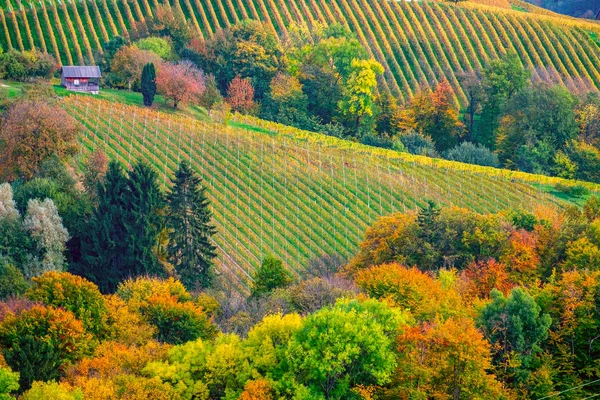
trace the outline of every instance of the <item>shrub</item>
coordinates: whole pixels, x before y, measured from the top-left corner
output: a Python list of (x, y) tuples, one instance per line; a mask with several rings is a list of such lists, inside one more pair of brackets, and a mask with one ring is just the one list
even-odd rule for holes
[(464, 142), (459, 145), (449, 150), (445, 154), (445, 158), (449, 160), (485, 166), (499, 167), (499, 163), (498, 156), (490, 151), (488, 148), (480, 144), (474, 144), (470, 142)]
[(77, 320), (72, 312), (41, 306), (35, 306), (19, 315), (8, 314), (0, 326), (0, 346), (7, 363), (11, 368), (20, 372), (20, 384), (23, 389), (28, 389), (35, 380), (53, 380), (58, 378), (67, 365), (80, 359), (88, 350), (90, 337), (86, 332), (81, 322)]
[(209, 319), (203, 309), (190, 302), (182, 303), (178, 302), (176, 297), (167, 297), (153, 296), (148, 299), (148, 304), (142, 307), (142, 312), (146, 317), (148, 321), (158, 329), (157, 338), (159, 341), (172, 344), (179, 344), (198, 339), (206, 339), (214, 337), (216, 333), (216, 328)]
[(576, 197), (582, 197), (589, 194), (589, 190), (584, 186), (579, 184), (575, 185), (569, 185), (558, 182), (554, 187), (555, 190), (561, 193), (563, 193), (569, 196)]
[(71, 312), (82, 322), (87, 331), (97, 336), (102, 337), (106, 334), (106, 315), (107, 309), (104, 298), (99, 291), (97, 286), (85, 279), (65, 272), (61, 273), (57, 272), (48, 272), (41, 276), (33, 279), (33, 286), (26, 294), (29, 299), (42, 302), (48, 306), (59, 307)]
[[(432, 157), (439, 157), (434, 144), (431, 138), (429, 137), (413, 131), (410, 131), (400, 135), (398, 139), (406, 152), (417, 155), (422, 155)], [(398, 148), (398, 144), (394, 147)]]

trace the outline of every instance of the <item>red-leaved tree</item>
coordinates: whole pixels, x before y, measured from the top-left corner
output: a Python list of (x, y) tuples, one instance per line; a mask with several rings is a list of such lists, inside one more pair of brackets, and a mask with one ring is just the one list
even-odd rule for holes
[(236, 76), (230, 83), (227, 92), (227, 102), (231, 107), (232, 111), (235, 111), (246, 114), (251, 112), (255, 108), (254, 97), (254, 89), (249, 79)]
[(206, 88), (205, 81), (205, 75), (189, 61), (185, 61), (176, 64), (166, 63), (161, 65), (158, 70), (156, 80), (158, 92), (162, 94), (168, 99), (172, 100), (174, 108), (177, 108), (179, 104), (184, 104), (192, 102), (200, 97)]

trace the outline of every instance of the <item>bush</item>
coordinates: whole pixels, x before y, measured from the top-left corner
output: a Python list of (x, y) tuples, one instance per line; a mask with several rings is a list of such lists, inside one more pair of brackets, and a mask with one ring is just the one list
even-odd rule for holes
[(435, 149), (435, 146), (431, 138), (413, 131), (409, 131), (400, 135), (398, 139), (400, 143), (395, 145), (394, 148), (399, 148), (399, 144), (401, 143), (402, 147), (406, 152), (417, 155), (422, 155), (432, 157), (439, 157), (439, 155)]
[(90, 336), (86, 332), (81, 322), (77, 320), (72, 312), (41, 306), (35, 306), (19, 315), (8, 314), (0, 326), (0, 347), (8, 365), (13, 369), (20, 372), (20, 384), (22, 389), (28, 389), (35, 380), (45, 381), (58, 379), (61, 373), (67, 365), (81, 359), (89, 349)]
[(166, 297), (154, 296), (148, 299), (148, 304), (142, 307), (142, 312), (146, 317), (148, 321), (158, 329), (157, 340), (172, 344), (179, 344), (198, 339), (206, 339), (214, 337), (216, 333), (216, 328), (208, 318), (201, 307), (199, 307), (190, 302), (182, 303), (178, 302), (175, 297)]
[(48, 272), (41, 276), (33, 279), (33, 286), (26, 294), (29, 299), (42, 302), (48, 306), (59, 307), (71, 312), (82, 322), (87, 331), (97, 336), (102, 337), (106, 334), (106, 317), (107, 309), (104, 298), (99, 291), (97, 286), (85, 279), (68, 273)]
[(569, 196), (576, 197), (582, 197), (587, 195), (591, 192), (584, 186), (579, 184), (575, 185), (569, 185), (558, 182), (554, 187), (555, 190), (561, 193), (563, 193)]
[(445, 158), (449, 160), (485, 166), (499, 167), (499, 163), (498, 156), (490, 151), (488, 148), (480, 144), (474, 144), (470, 142), (464, 142), (459, 145), (449, 150), (445, 154)]

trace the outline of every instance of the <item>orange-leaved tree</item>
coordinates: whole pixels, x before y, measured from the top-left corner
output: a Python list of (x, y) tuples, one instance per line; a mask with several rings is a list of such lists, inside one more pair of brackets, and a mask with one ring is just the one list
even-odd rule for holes
[(38, 171), (43, 161), (54, 154), (61, 158), (74, 154), (76, 149), (75, 142), (80, 126), (77, 121), (70, 116), (60, 106), (43, 101), (22, 101), (13, 105), (0, 122), (0, 130), (2, 134), (0, 138), (0, 180), (11, 180), (19, 178), (29, 179)]

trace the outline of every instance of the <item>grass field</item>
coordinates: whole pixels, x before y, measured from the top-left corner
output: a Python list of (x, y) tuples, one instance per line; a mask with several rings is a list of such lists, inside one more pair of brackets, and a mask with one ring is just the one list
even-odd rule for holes
[[(559, 179), (421, 157), (367, 146), (238, 115), (229, 126), (85, 96), (72, 96), (61, 99), (65, 109), (82, 123), (85, 129), (79, 140), (81, 162), (87, 153), (98, 148), (104, 149), (110, 157), (128, 165), (139, 159), (147, 160), (159, 171), (162, 183), (167, 184), (180, 160), (189, 160), (206, 181), (218, 228), (219, 268), (239, 290), (247, 290), (252, 272), (266, 254), (272, 254), (281, 258), (294, 273), (301, 275), (309, 259), (324, 254), (336, 253), (349, 257), (355, 252), (365, 230), (379, 216), (398, 211), (415, 210), (430, 199), (443, 206), (457, 205), (484, 213), (513, 208), (531, 209), (538, 206), (563, 207), (571, 201), (547, 193)], [(589, 189), (598, 191), (599, 187), (587, 183)]]
[(458, 79), (459, 72), (479, 68), (508, 51), (516, 51), (525, 66), (533, 70), (534, 79), (561, 83), (573, 89), (600, 89), (600, 47), (592, 38), (600, 32), (600, 25), (543, 11), (524, 2), (503, 0), (480, 0), (476, 2), (461, 2), (458, 6), (436, 1), (329, 0), (325, 1), (303, 0), (77, 0), (26, 2), (19, 0), (0, 0), (0, 44), (3, 48), (28, 49), (36, 47), (56, 55), (63, 64), (89, 64), (102, 44), (116, 35), (128, 37), (128, 31), (136, 21), (144, 20), (156, 5), (168, 1), (170, 6), (181, 10), (198, 36), (209, 37), (217, 30), (246, 18), (261, 20), (284, 38), (291, 24), (341, 23), (356, 33), (359, 39), (385, 67), (385, 87), (402, 100), (408, 100), (420, 87), (433, 85), (446, 77), (455, 89), (458, 102), (464, 104), (465, 98)]

